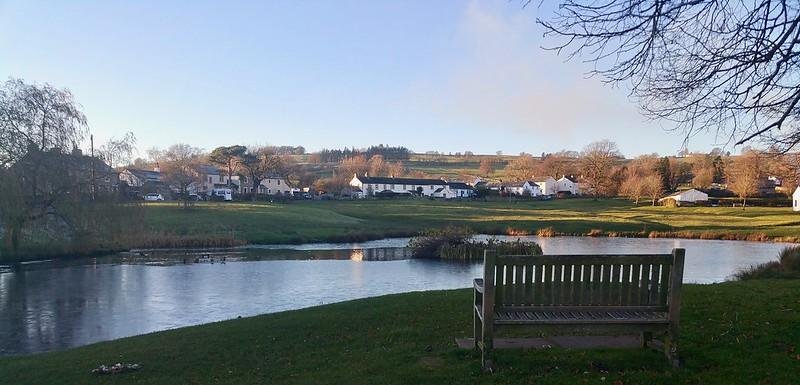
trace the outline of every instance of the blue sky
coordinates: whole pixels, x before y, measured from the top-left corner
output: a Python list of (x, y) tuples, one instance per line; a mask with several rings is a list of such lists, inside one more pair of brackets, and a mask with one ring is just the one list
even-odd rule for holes
[[(541, 31), (535, 24), (537, 7), (522, 8), (515, 1), (272, 1), (268, 2), (138, 1), (85, 1), (53, 2), (0, 0), (0, 77), (19, 77), (31, 82), (46, 82), (71, 89), (82, 105), (98, 142), (134, 131), (142, 156), (147, 148), (184, 142), (209, 150), (218, 145), (239, 144), (302, 145), (311, 150), (379, 144), (404, 145), (416, 151), (534, 153), (579, 149), (593, 140), (613, 139), (627, 157), (647, 153), (675, 154), (682, 147), (683, 135), (640, 115), (637, 106), (627, 98), (625, 90), (612, 88), (584, 75), (589, 66), (578, 61), (564, 63), (564, 58), (542, 49)], [(691, 138), (688, 149), (704, 151), (723, 146), (727, 140), (708, 133)]]

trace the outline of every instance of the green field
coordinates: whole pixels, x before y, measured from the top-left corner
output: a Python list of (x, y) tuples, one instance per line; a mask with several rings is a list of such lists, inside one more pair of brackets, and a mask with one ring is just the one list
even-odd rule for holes
[(317, 201), (296, 201), (285, 203), (201, 203), (188, 210), (180, 209), (176, 203), (148, 204), (145, 210), (149, 232), (176, 237), (230, 237), (249, 243), (290, 243), (361, 240), (414, 234), (424, 229), (449, 225), (468, 226), (479, 232), (495, 234), (518, 233), (536, 233), (537, 229), (552, 227), (557, 233), (581, 235), (602, 229), (602, 235), (647, 236), (653, 231), (662, 232), (662, 236), (704, 237), (717, 238), (762, 234), (767, 237), (796, 237), (800, 232), (800, 216), (789, 208), (752, 207), (745, 209), (726, 207), (689, 207), (677, 208), (644, 206), (634, 207), (629, 201), (613, 200), (570, 199), (547, 201), (446, 201), (418, 199), (413, 200)]
[[(96, 344), (71, 350), (24, 357), (0, 358), (1, 382), (11, 384), (420, 384), (740, 384), (796, 384), (800, 370), (800, 280), (768, 280), (685, 286), (681, 325), (681, 348), (686, 367), (677, 371), (667, 364), (661, 353), (647, 350), (575, 350), (555, 348), (546, 350), (506, 350), (497, 352), (498, 374), (481, 374), (479, 353), (455, 348), (454, 338), (471, 334), (470, 290), (409, 293), (373, 298), (179, 329)], [(140, 372), (101, 377), (89, 373), (93, 367), (119, 362), (143, 364)], [(607, 366), (608, 374), (595, 368)]]

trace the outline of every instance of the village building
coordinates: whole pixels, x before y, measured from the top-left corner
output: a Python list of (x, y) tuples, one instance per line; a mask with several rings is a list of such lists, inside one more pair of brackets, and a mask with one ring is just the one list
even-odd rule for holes
[(536, 179), (533, 181), (538, 185), (541, 190), (541, 195), (555, 195), (558, 191), (558, 185), (557, 181), (553, 178), (548, 176), (549, 177)]
[(207, 195), (214, 189), (225, 188), (229, 187), (228, 178), (227, 174), (216, 167), (208, 165), (199, 165), (194, 167), (194, 172), (197, 178), (197, 182), (192, 184), (190, 189), (193, 193)]
[(663, 198), (659, 199), (658, 202), (667, 205), (676, 205), (674, 206), (691, 205), (708, 201), (708, 194), (698, 190), (694, 189), (690, 189), (688, 190), (680, 191)]
[(556, 193), (560, 194), (579, 195), (580, 193), (579, 187), (577, 182), (574, 178), (565, 176), (556, 181)]
[(238, 187), (238, 191), (244, 194), (250, 194), (254, 193), (260, 195), (291, 195), (293, 190), (285, 177), (278, 175), (270, 175), (263, 179), (258, 186), (256, 191), (253, 191), (253, 187), (249, 177), (236, 175), (232, 179), (232, 183)]
[(149, 186), (154, 186), (162, 184), (162, 174), (157, 170), (147, 170), (131, 168), (124, 168), (119, 174), (119, 181), (126, 184), (129, 187), (138, 190), (145, 188)]
[(508, 194), (522, 196), (529, 196), (534, 197), (543, 195), (540, 186), (536, 182), (530, 181), (519, 182), (510, 184), (504, 187)]
[(406, 178), (360, 176), (356, 174), (351, 180), (349, 184), (352, 187), (361, 190), (363, 196), (390, 195), (412, 195), (447, 198), (463, 198), (472, 196), (473, 189), (464, 183), (458, 182), (450, 182), (440, 179)]
[(793, 206), (793, 211), (798, 212), (800, 212), (800, 187), (797, 187), (794, 192), (792, 197), (793, 203), (792, 208)]

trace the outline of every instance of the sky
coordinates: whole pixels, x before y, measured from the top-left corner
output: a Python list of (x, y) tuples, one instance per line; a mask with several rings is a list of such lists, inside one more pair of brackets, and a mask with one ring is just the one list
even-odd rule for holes
[[(221, 145), (301, 145), (311, 152), (322, 148), (363, 147), (379, 143), (405, 146), (416, 152), (432, 151), (518, 154), (578, 150), (593, 140), (609, 139), (617, 143), (623, 154), (630, 157), (646, 153), (675, 154), (683, 147), (685, 136), (664, 122), (647, 120), (624, 88), (614, 88), (586, 75), (591, 65), (543, 50), (542, 30), (535, 22), (538, 13), (547, 18), (549, 3), (523, 8), (518, 2), (505, 0), (467, 1), (225, 1), (65, 1), (0, 0), (0, 78), (13, 77), (70, 89), (86, 113), (96, 144), (134, 132), (141, 157), (147, 149), (181, 142), (209, 150)], [(734, 150), (731, 144), (709, 132), (688, 139), (690, 151), (707, 151), (715, 147)]]

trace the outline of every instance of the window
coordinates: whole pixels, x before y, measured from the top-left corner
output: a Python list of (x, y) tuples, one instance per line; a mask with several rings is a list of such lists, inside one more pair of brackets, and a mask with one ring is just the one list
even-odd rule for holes
[(277, 181), (277, 185), (280, 185), (280, 182), (282, 181), (278, 180)]
[(211, 184), (212, 182), (212, 178), (210, 175), (208, 178), (208, 183)]

